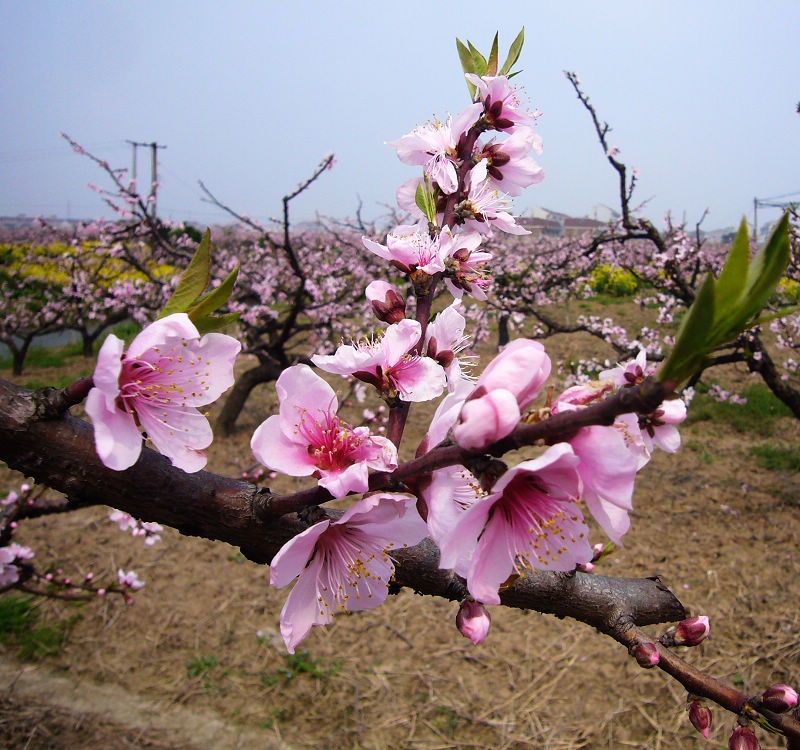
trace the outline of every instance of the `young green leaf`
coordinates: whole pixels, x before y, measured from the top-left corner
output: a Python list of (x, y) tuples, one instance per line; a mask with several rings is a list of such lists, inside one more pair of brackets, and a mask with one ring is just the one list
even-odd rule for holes
[(423, 213), (428, 218), (428, 201), (424, 183), (420, 182), (417, 187), (415, 195), (415, 202), (417, 206)]
[(231, 324), (236, 322), (240, 315), (239, 311), (218, 316), (208, 316), (193, 322), (201, 336), (207, 333), (220, 330)]
[(496, 31), (493, 41), (488, 61), (485, 75), (490, 76), (497, 76), (498, 56), (498, 43), (499, 35)]
[(501, 75), (508, 75), (510, 79), (509, 73), (512, 67), (518, 60), (524, 41), (524, 26), (510, 46), (508, 55), (498, 74)]
[(747, 318), (754, 317), (767, 302), (784, 273), (791, 251), (789, 239), (789, 215), (787, 211), (778, 222), (767, 241), (754, 258), (749, 270), (745, 292)]
[(238, 264), (219, 286), (196, 302), (187, 312), (191, 320), (195, 322), (200, 319), (209, 315), (217, 310), (227, 302), (233, 290), (240, 267)]
[(749, 263), (749, 251), (748, 228), (745, 220), (743, 219), (733, 243), (727, 261), (715, 285), (715, 301), (718, 318), (724, 318), (738, 303), (747, 278)]
[(676, 335), (674, 348), (659, 372), (659, 380), (673, 379), (680, 382), (689, 377), (701, 367), (704, 360), (713, 346), (709, 346), (708, 337), (715, 315), (714, 306), (715, 300), (713, 275), (709, 274), (706, 278), (688, 312), (684, 318)]
[(469, 40), (467, 43), (471, 53), (473, 61), (474, 71), (478, 76), (482, 76), (486, 74), (487, 62), (485, 58), (473, 44)]
[(210, 278), (210, 232), (207, 228), (196, 251), (175, 290), (157, 317), (162, 318), (173, 313), (186, 312), (198, 299), (208, 285)]
[(474, 73), (472, 56), (468, 48), (456, 37), (456, 42), (457, 50), (462, 67), (464, 73)]

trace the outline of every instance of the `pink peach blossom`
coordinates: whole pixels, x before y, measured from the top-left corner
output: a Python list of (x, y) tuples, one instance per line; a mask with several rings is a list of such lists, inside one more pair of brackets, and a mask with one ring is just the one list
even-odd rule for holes
[(100, 350), (93, 378), (94, 384), (88, 395), (85, 408), (93, 423), (97, 453), (104, 464), (114, 470), (124, 470), (136, 463), (141, 451), (143, 431), (156, 448), (170, 459), (174, 465), (190, 473), (205, 467), (206, 457), (202, 450), (211, 443), (212, 433), (208, 420), (195, 408), (211, 403), (233, 384), (233, 365), (241, 347), (238, 341), (224, 334), (210, 333), (201, 338), (196, 328), (185, 313), (177, 313), (153, 322), (134, 338), (127, 351), (123, 353), (124, 342), (112, 334), (108, 336)]
[(474, 600), (488, 604), (500, 604), (499, 587), (514, 573), (521, 574), (524, 568), (543, 570), (568, 571), (591, 559), (592, 551), (587, 539), (587, 528), (578, 504), (581, 494), (581, 480), (577, 470), (579, 460), (567, 443), (559, 443), (550, 447), (538, 458), (523, 462), (505, 473), (493, 487), (490, 494), (477, 502), (461, 514), (452, 532), (441, 546), (440, 568), (452, 568), (472, 552), (466, 574), (468, 589)]
[(351, 345), (341, 345), (333, 355), (316, 355), (311, 358), (313, 363), (322, 370), (345, 376), (351, 375), (378, 388), (382, 395), (389, 397), (399, 397), (402, 401), (419, 402), (435, 398), (441, 394), (446, 384), (446, 375), (444, 369), (430, 357), (420, 356), (411, 352), (420, 340), (421, 326), (417, 320), (405, 319), (387, 327), (383, 336), (375, 340), (367, 340)]
[(380, 493), (367, 496), (351, 506), (338, 521), (322, 520), (286, 543), (271, 562), (270, 583), (280, 589), (298, 578), (281, 611), (281, 633), (290, 654), (314, 626), (330, 623), (336, 611), (359, 611), (376, 607), (384, 601), (394, 567), (389, 551), (395, 548), (417, 545), (425, 536), (428, 530), (416, 510), (416, 498), (409, 495)]
[(337, 417), (338, 401), (332, 387), (305, 365), (296, 365), (284, 371), (275, 383), (280, 405), (280, 414), (269, 417), (257, 428), (251, 439), (251, 447), (256, 458), (266, 467), (293, 476), (305, 476), (316, 474), (320, 477), (319, 484), (336, 497), (342, 497), (351, 492), (365, 492), (368, 487), (368, 469), (390, 471), (397, 467), (397, 452), (395, 446), (386, 438), (371, 435), (368, 427), (353, 427)]

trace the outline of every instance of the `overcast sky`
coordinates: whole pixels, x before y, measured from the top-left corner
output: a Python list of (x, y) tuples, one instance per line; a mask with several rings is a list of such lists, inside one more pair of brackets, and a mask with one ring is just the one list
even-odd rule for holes
[[(518, 77), (533, 105), (544, 113), (539, 123), (546, 179), (515, 200), (518, 213), (536, 204), (581, 217), (597, 202), (618, 207), (616, 178), (597, 143), (591, 123), (561, 71), (576, 70), (601, 117), (613, 126), (609, 144), (619, 146), (624, 162), (639, 169), (638, 201), (650, 200), (645, 213), (659, 222), (667, 211), (692, 223), (709, 207), (706, 228), (729, 226), (752, 214), (752, 200), (800, 192), (800, 117), (795, 110), (800, 94), (799, 0), (629, 2), (625, 0), (491, 3), (412, 0), (392, 3), (350, 1), (115, 2), (107, 0), (0, 0), (0, 214), (103, 215), (103, 205), (86, 183), (105, 184), (98, 169), (69, 149), (58, 133), (64, 131), (115, 166), (130, 167), (131, 149), (125, 139), (166, 144), (159, 154), (159, 210), (164, 217), (212, 223), (225, 217), (203, 201), (196, 181), (201, 178), (225, 203), (260, 219), (280, 213), (280, 200), (331, 150), (338, 165), (293, 205), (296, 219), (352, 215), (361, 198), (367, 218), (383, 213), (399, 184), (417, 174), (384, 145), (435, 115), (459, 112), (469, 101), (453, 42), (456, 36), (487, 50), (495, 29), (500, 31), (501, 53), (524, 24), (527, 34)], [(139, 151), (140, 184), (149, 181), (149, 154)]]

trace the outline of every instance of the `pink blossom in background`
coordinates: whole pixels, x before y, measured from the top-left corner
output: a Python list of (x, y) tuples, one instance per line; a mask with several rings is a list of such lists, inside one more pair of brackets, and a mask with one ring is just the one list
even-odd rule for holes
[(416, 511), (416, 498), (409, 495), (378, 493), (364, 498), (350, 507), (339, 520), (319, 522), (286, 543), (271, 561), (270, 583), (280, 589), (298, 578), (281, 611), (281, 633), (289, 653), (294, 653), (296, 646), (306, 637), (312, 626), (330, 623), (336, 611), (358, 611), (374, 608), (385, 600), (394, 565), (388, 553), (391, 549), (416, 545), (426, 536), (427, 527)]
[(209, 333), (201, 338), (196, 328), (185, 313), (176, 313), (154, 322), (138, 334), (124, 354), (124, 342), (112, 334), (108, 336), (100, 350), (93, 378), (94, 384), (86, 400), (86, 411), (93, 423), (96, 449), (103, 463), (112, 470), (124, 470), (136, 463), (141, 451), (143, 431), (159, 452), (167, 456), (175, 466), (187, 472), (195, 472), (205, 467), (206, 457), (202, 450), (212, 442), (212, 431), (207, 419), (195, 408), (212, 403), (233, 384), (233, 365), (242, 345), (232, 337), (218, 333)]
[(19, 580), (19, 570), (17, 566), (13, 564), (16, 558), (14, 552), (7, 547), (0, 547), (0, 589), (13, 585)]
[(397, 452), (395, 446), (386, 438), (371, 435), (367, 427), (352, 427), (337, 416), (338, 400), (331, 386), (306, 365), (296, 365), (283, 371), (275, 384), (280, 404), (280, 414), (269, 417), (257, 428), (251, 439), (251, 448), (258, 461), (269, 468), (291, 476), (319, 475), (319, 484), (336, 497), (342, 497), (351, 492), (365, 492), (368, 487), (368, 470), (392, 471), (397, 465)]
[(578, 504), (581, 494), (581, 480), (577, 470), (579, 460), (567, 443), (559, 443), (550, 447), (538, 458), (523, 462), (505, 473), (494, 486), (489, 495), (477, 502), (461, 514), (454, 529), (441, 546), (440, 568), (451, 568), (466, 556), (471, 556), (466, 576), (469, 592), (474, 599), (485, 604), (500, 604), (499, 587), (514, 573), (521, 574), (523, 568), (538, 570), (568, 571), (592, 559), (592, 550), (588, 543), (588, 530)]
[(395, 395), (404, 401), (419, 402), (435, 398), (441, 394), (445, 387), (447, 379), (444, 369), (431, 358), (410, 353), (420, 340), (421, 326), (416, 320), (406, 319), (390, 325), (379, 339), (351, 345), (340, 345), (333, 355), (314, 355), (311, 359), (316, 366), (325, 371), (344, 376), (354, 375), (358, 379), (373, 385), (384, 395), (391, 396)]
[(118, 569), (118, 579), (119, 585), (127, 589), (137, 590), (143, 587), (144, 583), (139, 579), (137, 574), (132, 570), (127, 572), (121, 569)]
[(118, 525), (119, 529), (122, 531), (130, 531), (136, 528), (138, 522), (131, 515), (125, 512), (114, 509), (109, 515), (109, 520)]

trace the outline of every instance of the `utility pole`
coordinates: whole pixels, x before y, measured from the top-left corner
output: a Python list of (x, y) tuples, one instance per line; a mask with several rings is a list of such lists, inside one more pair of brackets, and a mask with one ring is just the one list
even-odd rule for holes
[(147, 147), (151, 149), (151, 187), (148, 199), (150, 206), (150, 213), (154, 218), (156, 215), (156, 200), (158, 183), (157, 178), (157, 150), (166, 148), (166, 145), (161, 145), (154, 141), (147, 143), (128, 140), (126, 141), (132, 145), (132, 162), (131, 175), (134, 182), (137, 180), (137, 146)]

